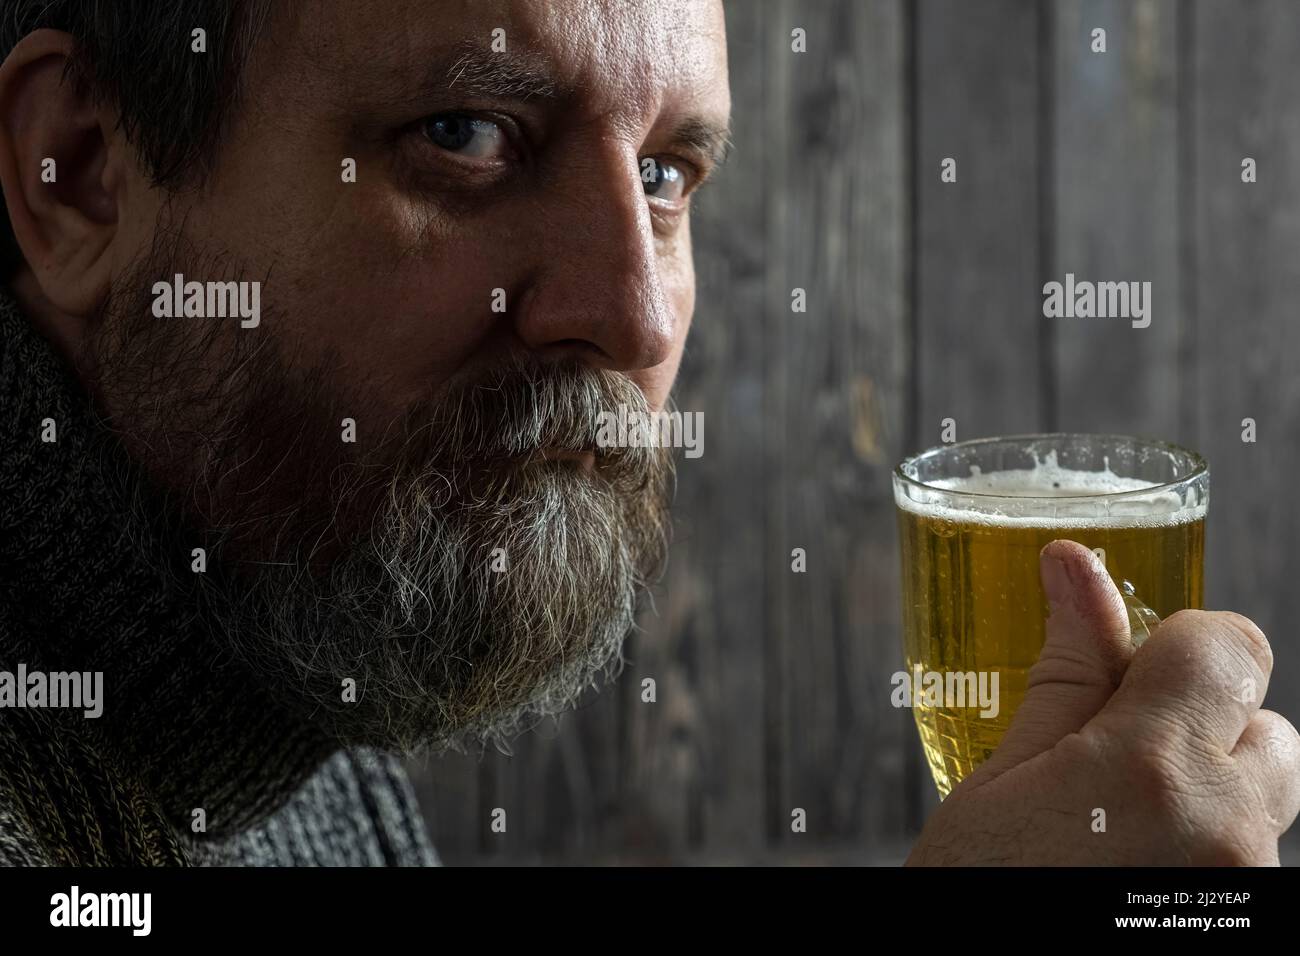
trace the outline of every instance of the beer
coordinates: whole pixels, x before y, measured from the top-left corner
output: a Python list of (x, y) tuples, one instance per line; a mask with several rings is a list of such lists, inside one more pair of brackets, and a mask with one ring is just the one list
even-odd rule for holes
[(931, 771), (942, 797), (994, 751), (1026, 692), (1028, 672), (1043, 647), (1048, 606), (1040, 581), (1039, 552), (1052, 539), (1070, 539), (1098, 552), (1118, 586), (1163, 618), (1182, 608), (1202, 606), (1204, 522), (1208, 497), (1208, 472), (1193, 494), (1161, 482), (1118, 475), (1107, 468), (1095, 471), (1060, 467), (1054, 450), (1028, 467), (985, 472), (977, 466), (964, 476), (926, 479), (924, 494), (901, 493), (895, 480), (901, 550), (905, 658), (908, 675), (969, 673), (986, 675), (997, 691), (996, 709), (969, 698), (916, 695), (912, 707)]

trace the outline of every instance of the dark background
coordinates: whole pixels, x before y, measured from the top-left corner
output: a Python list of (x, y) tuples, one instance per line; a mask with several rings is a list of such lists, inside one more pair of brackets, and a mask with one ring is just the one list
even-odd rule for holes
[[(1300, 4), (1291, 0), (923, 0), (752, 0), (727, 4), (736, 154), (718, 181), (699, 194), (694, 216), (699, 301), (677, 395), (682, 410), (704, 412), (704, 457), (680, 461), (673, 562), (639, 633), (628, 641), (624, 674), (573, 713), (514, 742), (514, 755), (447, 755), (416, 765), (414, 776), (435, 842), (446, 863), (597, 862), (899, 862), (937, 798), (909, 712), (889, 705), (890, 675), (901, 667), (897, 551), (889, 471), (903, 455), (940, 442), (941, 419), (955, 418), (958, 439), (1040, 430), (1110, 431), (1170, 439), (1202, 451), (1212, 466), (1206, 605), (1246, 612), (1269, 634), (1277, 661), (1266, 704), (1300, 724), (1300, 589), (1295, 584), (1300, 466), (1300, 269)], [(1154, 319), (1146, 330), (1122, 320), (1044, 319), (1041, 286), (1069, 271), (1081, 279), (1151, 281)], [(1300, 831), (1285, 839), (1283, 861), (1300, 862)], [(658, 703), (640, 703), (641, 678), (656, 678)], [(807, 810), (808, 832), (790, 833), (791, 808)], [(807, 314), (790, 312), (792, 288), (807, 289)], [(793, 547), (807, 549), (807, 574), (790, 572)], [(942, 158), (958, 160), (957, 183), (940, 182)], [(1107, 53), (1089, 52), (1093, 27), (1107, 30)], [(490, 832), (492, 808), (507, 810), (507, 833)], [(806, 29), (808, 53), (790, 52), (793, 28)], [(1241, 183), (1241, 160), (1257, 160), (1258, 182)], [(1241, 442), (1244, 417), (1257, 420), (1258, 442)]]

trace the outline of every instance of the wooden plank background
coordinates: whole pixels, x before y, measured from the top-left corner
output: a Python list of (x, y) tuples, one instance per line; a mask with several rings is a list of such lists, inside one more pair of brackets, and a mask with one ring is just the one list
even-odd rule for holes
[[(672, 566), (627, 650), (625, 672), (573, 713), (514, 742), (511, 754), (434, 756), (411, 768), (436, 846), (446, 863), (577, 863), (899, 862), (936, 800), (909, 714), (888, 705), (889, 675), (899, 668), (898, 579), (890, 468), (905, 453), (938, 443), (942, 418), (955, 418), (958, 438), (1032, 430), (1114, 431), (1168, 438), (1200, 449), (1212, 463), (1207, 604), (1250, 614), (1271, 637), (1277, 662), (1266, 704), (1300, 724), (1300, 590), (1292, 586), (1300, 511), (1291, 501), (1300, 471), (1300, 98), (1300, 5), (1287, 0), (917, 0), (737, 0), (727, 5), (736, 155), (693, 212), (700, 296), (677, 394), (681, 409), (705, 412), (708, 437), (703, 458), (681, 462)], [(1071, 271), (1081, 278), (1151, 281), (1153, 323), (1044, 321), (1041, 286)], [(1300, 832), (1285, 841), (1283, 862), (1300, 863)], [(657, 681), (658, 703), (640, 703), (641, 678)], [(1258, 161), (1258, 183), (1240, 182), (1244, 156)], [(957, 159), (957, 183), (939, 181), (943, 158)], [(1090, 52), (1092, 28), (1107, 30), (1107, 53)], [(809, 53), (790, 52), (793, 28), (806, 30)], [(488, 828), (494, 807), (508, 811), (506, 834)], [(790, 833), (792, 809), (807, 811), (807, 833)], [(790, 312), (793, 288), (806, 289), (808, 312)], [(807, 550), (807, 573), (790, 572), (794, 547)], [(1242, 418), (1257, 421), (1258, 442), (1242, 443)]]

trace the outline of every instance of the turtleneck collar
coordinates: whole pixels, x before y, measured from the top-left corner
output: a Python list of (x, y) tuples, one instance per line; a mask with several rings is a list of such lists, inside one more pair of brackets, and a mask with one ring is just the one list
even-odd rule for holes
[[(123, 772), (136, 776), (174, 827), (189, 835), (193, 809), (204, 808), (208, 838), (224, 836), (253, 824), (278, 808), (338, 745), (293, 710), (292, 703), (262, 687), (255, 675), (232, 658), (200, 617), (199, 584), (188, 549), (138, 515), (163, 512), (161, 502), (95, 412), (90, 398), (52, 346), (30, 326), (7, 289), (0, 288), (0, 603), (0, 669), (103, 672), (103, 713), (93, 720), (76, 711), (59, 715), (71, 733), (88, 735)], [(56, 442), (42, 441), (52, 421)]]

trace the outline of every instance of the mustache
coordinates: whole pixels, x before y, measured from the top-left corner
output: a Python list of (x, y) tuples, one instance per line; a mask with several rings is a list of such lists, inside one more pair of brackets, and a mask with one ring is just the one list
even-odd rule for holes
[(402, 449), (397, 470), (406, 472), (428, 468), (451, 474), (515, 468), (541, 460), (544, 453), (592, 453), (597, 474), (623, 491), (634, 492), (647, 487), (659, 469), (671, 468), (671, 451), (650, 447), (601, 447), (597, 440), (601, 415), (626, 407), (630, 414), (649, 414), (651, 408), (642, 389), (623, 373), (595, 368), (574, 358), (548, 362), (528, 353), (518, 353), (501, 363), (409, 408), (400, 423)]

